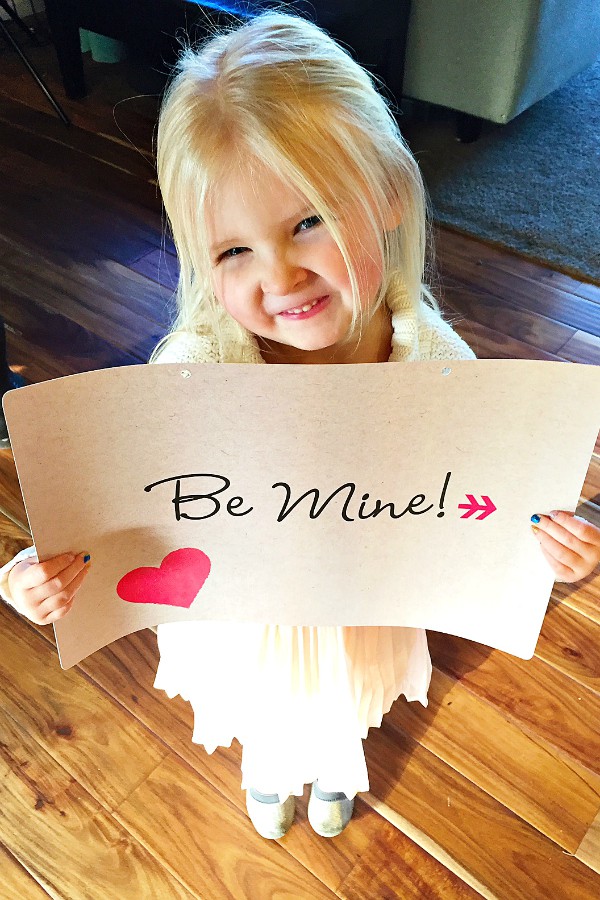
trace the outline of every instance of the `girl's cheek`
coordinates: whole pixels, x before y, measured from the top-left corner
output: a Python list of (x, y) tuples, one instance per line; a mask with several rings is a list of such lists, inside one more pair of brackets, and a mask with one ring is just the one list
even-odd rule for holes
[(217, 300), (234, 319), (247, 327), (250, 327), (246, 321), (248, 315), (252, 313), (256, 303), (254, 293), (251, 286), (246, 279), (237, 273), (229, 272), (215, 282), (214, 291)]
[(227, 273), (223, 267), (219, 267), (213, 275), (212, 280), (212, 285), (214, 294), (218, 301), (227, 309), (231, 301), (235, 294), (235, 280), (232, 276), (232, 273)]

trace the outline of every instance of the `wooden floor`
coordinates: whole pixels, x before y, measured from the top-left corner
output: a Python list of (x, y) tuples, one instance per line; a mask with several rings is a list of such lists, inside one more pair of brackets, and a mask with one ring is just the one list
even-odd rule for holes
[[(429, 709), (399, 701), (365, 743), (372, 790), (357, 800), (355, 818), (341, 837), (328, 841), (315, 836), (306, 820), (306, 796), (292, 831), (276, 844), (259, 838), (245, 815), (237, 745), (210, 755), (191, 743), (192, 717), (188, 705), (151, 688), (158, 655), (154, 633), (146, 630), (117, 642), (67, 672), (59, 668), (51, 628), (36, 628), (0, 604), (0, 896), (5, 900), (50, 897), (74, 900), (269, 898), (497, 898), (597, 900), (600, 893), (600, 579), (597, 575), (576, 587), (556, 586), (534, 658), (525, 662), (462, 639), (431, 633), (434, 668)], [(91, 93), (85, 101), (64, 103), (75, 124), (68, 130), (56, 117), (13, 53), (0, 53), (0, 232), (1, 309), (8, 326), (9, 361), (29, 380), (36, 381), (102, 367), (142, 362), (165, 329), (176, 269), (172, 245), (164, 241), (151, 157), (155, 102), (149, 99), (114, 103), (136, 92), (124, 79), (124, 67), (86, 63)], [(600, 364), (600, 290), (445, 230), (439, 237), (440, 287), (460, 331), (480, 356), (560, 359)], [(10, 451), (0, 453), (1, 563), (27, 542), (26, 521)], [(600, 525), (600, 449), (598, 444), (583, 490), (582, 513)], [(49, 47), (30, 52), (60, 94), (60, 84)]]

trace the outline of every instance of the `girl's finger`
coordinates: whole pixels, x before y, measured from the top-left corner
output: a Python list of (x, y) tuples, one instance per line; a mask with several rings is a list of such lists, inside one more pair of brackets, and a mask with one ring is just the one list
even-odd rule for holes
[(72, 580), (68, 584), (65, 588), (53, 595), (44, 598), (40, 603), (38, 609), (42, 614), (51, 612), (70, 602), (80, 587), (86, 577), (90, 566), (86, 564)]
[(542, 546), (541, 549), (544, 556), (554, 572), (557, 580), (572, 583), (576, 578), (576, 573), (573, 569), (557, 560)]
[(41, 563), (30, 562), (28, 570), (23, 575), (23, 589), (29, 589), (37, 587), (55, 578), (63, 571), (71, 565), (77, 557), (75, 553), (66, 553)]
[(90, 569), (90, 555), (82, 553), (75, 559), (74, 563), (65, 570), (65, 578), (69, 579), (63, 591), (73, 594), (80, 586)]
[[(577, 540), (582, 541), (595, 547), (600, 546), (600, 529), (584, 519), (571, 513), (564, 511), (558, 511), (549, 516), (541, 516), (539, 526), (543, 524), (545, 528), (558, 527), (568, 534), (573, 536)], [(550, 533), (554, 533), (551, 529)]]
[(85, 557), (89, 560), (89, 555), (81, 553), (74, 558), (73, 562), (53, 577), (36, 586), (29, 589), (29, 597), (34, 602), (40, 602), (51, 597), (64, 594), (64, 593), (78, 576), (90, 566), (84, 562)]
[(543, 530), (537, 525), (536, 536), (543, 550), (553, 559), (558, 563), (568, 567), (574, 570), (581, 563), (582, 559), (581, 555), (551, 535), (548, 531)]
[(50, 624), (57, 621), (67, 615), (70, 611), (74, 602), (74, 597), (72, 599), (60, 606), (49, 610), (47, 614), (39, 613), (40, 620), (39, 624)]
[(539, 522), (535, 523), (535, 527), (539, 533), (543, 533), (554, 539), (558, 543), (577, 552), (577, 548), (581, 546), (581, 539), (572, 531), (563, 526), (557, 519), (545, 515), (539, 517)]

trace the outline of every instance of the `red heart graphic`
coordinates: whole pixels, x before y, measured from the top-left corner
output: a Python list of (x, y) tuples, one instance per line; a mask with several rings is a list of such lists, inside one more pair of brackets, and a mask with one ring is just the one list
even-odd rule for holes
[(205, 553), (195, 548), (182, 548), (169, 553), (163, 560), (159, 568), (153, 567), (140, 567), (129, 572), (119, 580), (116, 591), (119, 597), (127, 602), (159, 604), (189, 608), (203, 585), (211, 569), (211, 561)]

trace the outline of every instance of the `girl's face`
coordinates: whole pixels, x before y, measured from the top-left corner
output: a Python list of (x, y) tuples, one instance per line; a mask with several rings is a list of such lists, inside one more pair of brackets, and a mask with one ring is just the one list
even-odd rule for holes
[[(352, 320), (353, 298), (348, 270), (337, 244), (304, 197), (266, 168), (257, 166), (249, 173), (232, 176), (217, 186), (205, 213), (212, 267), (212, 282), (215, 296), (233, 318), (259, 338), (261, 346), (275, 342), (280, 356), (299, 361), (319, 361), (319, 351), (337, 347), (347, 335)], [(356, 220), (341, 224), (349, 234), (349, 251), (358, 275), (362, 309), (368, 311), (378, 291), (382, 276), (376, 246), (363, 246), (355, 232), (361, 230)], [(369, 328), (367, 324), (363, 330), (362, 341)]]

